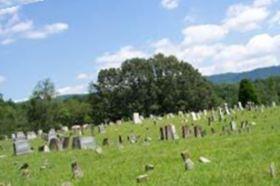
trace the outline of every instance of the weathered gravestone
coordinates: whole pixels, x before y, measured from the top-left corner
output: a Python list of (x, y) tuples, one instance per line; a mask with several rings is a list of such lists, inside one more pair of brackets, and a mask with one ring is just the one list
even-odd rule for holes
[(61, 140), (62, 147), (63, 149), (67, 149), (69, 147), (70, 141), (70, 137), (62, 137)]
[(49, 141), (49, 149), (52, 151), (58, 151), (62, 149), (62, 147), (59, 139), (57, 138), (51, 138)]
[(166, 139), (165, 140), (173, 139), (174, 140), (179, 139), (179, 137), (176, 132), (176, 129), (174, 125), (167, 125), (163, 127), (160, 127), (160, 139), (162, 140)]
[(243, 111), (244, 109), (241, 102), (238, 102), (238, 107), (240, 111)]
[(99, 125), (98, 126), (98, 132), (101, 133), (105, 133), (105, 128), (103, 124)]
[(15, 156), (16, 155), (21, 155), (31, 153), (32, 151), (29, 144), (27, 140), (23, 139), (22, 140), (18, 140), (14, 141), (13, 146)]
[(199, 138), (202, 137), (202, 131), (203, 133), (202, 128), (201, 126), (194, 126), (194, 133), (195, 137)]
[(236, 131), (237, 129), (237, 125), (235, 121), (231, 121), (230, 123), (230, 127), (232, 131)]
[(191, 112), (191, 116), (193, 121), (196, 121), (197, 120), (197, 116), (195, 112)]
[(96, 149), (96, 143), (95, 138), (91, 136), (87, 137), (82, 137), (78, 136), (80, 137), (74, 137), (72, 143), (72, 148), (75, 149), (79, 149), (88, 150), (88, 149), (92, 150)]
[(22, 132), (17, 132), (16, 135), (16, 140), (26, 140), (26, 137), (24, 133)]
[(229, 110), (228, 105), (226, 102), (224, 105), (224, 108), (226, 115), (230, 115), (231, 114)]
[(27, 132), (27, 139), (30, 140), (36, 139), (37, 137), (36, 133), (33, 131), (29, 131), (31, 132)]
[(191, 136), (191, 131), (189, 126), (187, 125), (183, 126), (182, 127), (182, 137), (185, 139)]
[(75, 126), (71, 126), (73, 127), (71, 128), (74, 135), (78, 135), (81, 136), (82, 135), (81, 126), (77, 125), (73, 125)]
[(56, 138), (57, 138), (57, 134), (55, 130), (56, 129), (50, 129), (49, 133), (48, 134), (48, 143), (51, 139)]
[(142, 122), (141, 118), (140, 117), (139, 113), (133, 113), (133, 120), (134, 124), (141, 124)]

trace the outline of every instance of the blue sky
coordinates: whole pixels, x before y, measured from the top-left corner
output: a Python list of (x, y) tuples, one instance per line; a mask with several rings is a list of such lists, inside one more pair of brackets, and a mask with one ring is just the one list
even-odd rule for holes
[(214, 0), (210, 1), (200, 0), (86, 0), (79, 1), (58, 0), (0, 0), (0, 91), (6, 99), (21, 100), (28, 98), (37, 82), (48, 77), (55, 83), (58, 94), (86, 93), (89, 82), (96, 79), (99, 70), (103, 68), (119, 67), (122, 61), (134, 57), (143, 57), (147, 58), (159, 52), (169, 55), (175, 55), (181, 60), (187, 61), (197, 68), (205, 75), (229, 72), (238, 72), (266, 66), (279, 65), (280, 49), (280, 4), (278, 0)]

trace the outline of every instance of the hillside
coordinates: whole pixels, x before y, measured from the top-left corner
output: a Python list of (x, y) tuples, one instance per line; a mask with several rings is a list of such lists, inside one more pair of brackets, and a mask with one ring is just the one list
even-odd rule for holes
[(259, 79), (263, 79), (267, 78), (271, 76), (279, 76), (280, 74), (280, 66), (272, 66), (274, 67), (261, 68), (246, 72), (236, 73), (228, 73), (215, 75), (209, 76), (208, 75), (207, 79), (214, 83), (219, 83), (217, 84), (226, 83), (237, 83), (243, 79), (249, 79), (254, 80)]
[[(200, 120), (192, 122), (189, 115), (169, 117), (165, 116), (162, 120), (145, 119), (142, 125), (135, 125), (130, 122), (107, 126), (104, 133), (100, 133), (95, 129), (94, 134), (98, 144), (102, 147), (103, 151), (101, 154), (91, 150), (75, 150), (69, 149), (59, 152), (41, 153), (37, 151), (38, 146), (45, 143), (40, 139), (31, 140), (35, 153), (19, 156), (12, 156), (12, 141), (0, 141), (1, 148), (0, 153), (1, 157), (0, 170), (0, 182), (5, 184), (29, 186), (36, 185), (61, 185), (65, 182), (72, 183), (66, 185), (100, 185), (167, 185), (229, 185), (280, 185), (278, 172), (280, 164), (279, 154), (280, 146), (279, 142), (280, 138), (279, 108), (268, 108), (263, 111), (259, 110), (253, 111), (235, 111), (234, 117), (237, 123), (238, 131), (229, 131), (230, 116), (222, 121), (214, 121), (211, 127), (207, 124), (207, 116), (203, 115)], [(181, 128), (186, 121), (190, 127), (192, 123), (202, 126), (206, 131), (204, 138), (195, 138), (192, 133), (190, 137), (186, 139), (182, 138)], [(173, 123), (176, 127), (177, 133), (180, 139), (164, 141), (159, 140), (159, 128), (169, 123)], [(180, 153), (186, 149), (189, 153), (194, 165), (192, 170), (186, 171)], [(79, 179), (72, 179), (71, 166), (72, 161), (77, 161), (85, 176)], [(255, 124), (250, 127), (250, 131), (240, 128), (241, 122), (245, 120)], [(29, 176), (24, 176), (19, 168), (25, 163), (29, 164)], [(136, 183), (136, 177), (143, 174), (149, 175), (146, 183)], [(273, 179), (269, 172), (269, 165), (274, 162), (277, 174)], [(137, 143), (131, 143), (126, 137), (134, 134), (141, 137)], [(203, 165), (198, 159), (202, 156), (208, 158), (211, 162)], [(154, 165), (154, 170), (146, 172), (144, 167), (148, 164)], [(102, 142), (107, 137), (110, 145), (103, 146)], [(123, 139), (123, 143), (119, 145), (119, 134)], [(222, 127), (226, 127), (226, 131), (222, 132)], [(147, 137), (151, 139), (145, 141)], [(86, 135), (90, 134), (89, 130)]]

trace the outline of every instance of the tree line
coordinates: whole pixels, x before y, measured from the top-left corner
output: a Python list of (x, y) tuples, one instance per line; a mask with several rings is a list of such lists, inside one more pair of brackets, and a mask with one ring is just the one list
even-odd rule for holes
[(113, 68), (102, 70), (99, 72), (97, 81), (89, 83), (89, 94), (81, 96), (71, 96), (66, 99), (60, 99), (56, 97), (55, 85), (49, 79), (43, 80), (38, 82), (33, 91), (32, 95), (28, 101), (21, 103), (14, 103), (12, 100), (6, 101), (0, 95), (0, 134), (9, 134), (17, 130), (21, 130), (25, 131), (42, 129), (47, 130), (51, 128), (58, 128), (62, 126), (66, 126), (70, 127), (77, 124), (91, 123), (96, 125), (112, 121), (116, 121), (122, 119), (129, 120), (134, 112), (139, 112), (142, 116), (157, 115), (163, 115), (167, 113), (176, 113), (179, 111), (198, 111), (204, 109), (210, 109), (220, 105), (225, 102), (232, 106), (241, 101), (244, 106), (248, 100), (260, 104), (271, 104), (272, 101), (280, 103), (280, 77), (273, 77), (263, 80), (257, 80), (252, 82), (249, 80), (243, 80), (238, 84), (227, 84), (217, 85), (210, 82), (188, 63), (179, 60), (173, 56), (166, 56), (159, 54), (149, 59), (136, 58), (125, 61), (120, 68)]

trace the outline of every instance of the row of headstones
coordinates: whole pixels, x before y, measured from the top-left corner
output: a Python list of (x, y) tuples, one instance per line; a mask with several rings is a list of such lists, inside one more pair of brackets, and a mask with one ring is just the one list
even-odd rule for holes
[[(182, 138), (185, 139), (191, 137), (193, 134), (195, 138), (203, 137), (206, 135), (206, 132), (202, 127), (197, 125), (193, 126), (193, 128), (187, 125), (185, 125), (181, 127), (182, 134)], [(170, 124), (163, 127), (160, 127), (160, 140), (174, 140), (179, 139), (179, 136), (177, 135), (175, 125)], [(247, 130), (248, 133), (251, 129), (252, 124), (251, 124), (247, 121), (242, 121), (241, 124), (240, 128), (238, 128), (237, 124), (235, 121), (231, 121), (229, 125), (229, 127), (223, 126), (222, 128), (222, 132), (231, 131), (237, 131), (242, 132), (243, 130)], [(215, 134), (215, 130), (216, 129), (212, 128), (211, 129), (212, 134)]]
[[(176, 140), (180, 138), (176, 132), (176, 130), (175, 125), (170, 124), (163, 127), (160, 127), (160, 140)], [(182, 136), (183, 138), (187, 138), (191, 136), (193, 132), (194, 134), (195, 137), (203, 137), (205, 134), (205, 132), (201, 126), (197, 126), (197, 125), (193, 127), (193, 131), (192, 131), (190, 127), (186, 125), (185, 125), (183, 126), (182, 127)]]
[[(69, 147), (70, 141), (70, 137), (66, 137), (58, 138), (55, 136), (49, 138), (49, 140), (47, 144), (40, 147), (39, 146), (39, 151), (49, 152), (50, 150), (53, 151), (58, 151), (66, 149), (70, 148)], [(72, 142), (72, 148), (75, 149), (95, 149), (96, 147), (96, 143), (95, 138), (91, 136), (87, 137), (84, 137), (78, 136), (77, 137), (73, 137)], [(22, 140), (17, 140), (13, 142), (13, 147), (14, 153), (15, 155), (19, 155), (31, 153), (33, 149), (30, 146), (29, 142), (25, 139), (20, 139)]]

